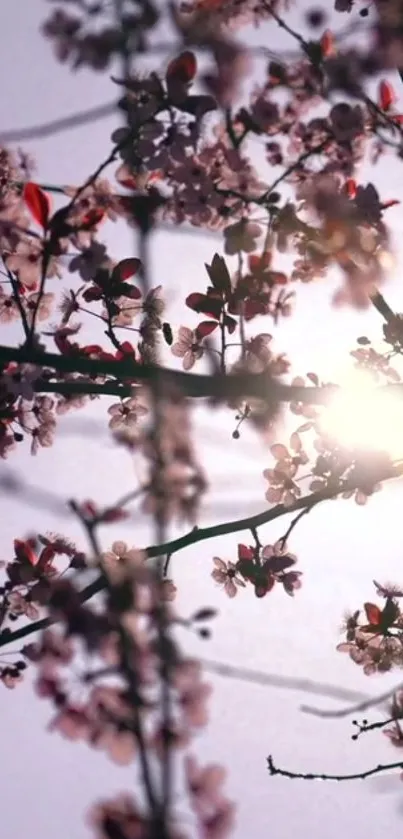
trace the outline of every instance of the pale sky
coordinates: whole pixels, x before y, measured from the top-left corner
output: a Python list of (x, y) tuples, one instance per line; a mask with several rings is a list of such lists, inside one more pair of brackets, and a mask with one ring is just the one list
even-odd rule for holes
[[(373, 498), (365, 509), (349, 501), (330, 502), (315, 509), (297, 528), (289, 548), (299, 556), (299, 569), (304, 572), (303, 587), (292, 600), (279, 589), (260, 601), (247, 589), (230, 602), (210, 578), (213, 555), (234, 560), (238, 541), (248, 541), (247, 534), (236, 534), (190, 547), (174, 557), (172, 569), (179, 592), (178, 606), (186, 614), (202, 604), (219, 608), (211, 641), (186, 640), (190, 650), (208, 658), (286, 676), (304, 677), (374, 694), (398, 681), (397, 676), (370, 679), (335, 649), (344, 610), (357, 608), (373, 596), (372, 578), (403, 580), (401, 529), (402, 487), (396, 484)], [(335, 839), (341, 836), (376, 839), (386, 831), (391, 837), (400, 835), (403, 815), (403, 786), (399, 779), (338, 784), (312, 783), (270, 777), (265, 764), (269, 752), (280, 766), (296, 771), (337, 773), (361, 771), (375, 764), (397, 760), (399, 755), (378, 732), (351, 742), (352, 722), (317, 720), (299, 712), (303, 694), (208, 676), (214, 684), (210, 723), (196, 743), (202, 760), (220, 761), (228, 767), (227, 793), (239, 803), (234, 839), (290, 839), (296, 835)], [(28, 681), (13, 692), (0, 688), (2, 821), (4, 834), (23, 838), (29, 831), (42, 839), (82, 839), (90, 835), (83, 814), (97, 798), (136, 787), (136, 771), (119, 769), (84, 746), (71, 744), (45, 730), (52, 710), (34, 695)], [(86, 546), (80, 526), (60, 509), (41, 509), (39, 489), (52, 491), (58, 499), (89, 498), (107, 504), (134, 486), (134, 468), (125, 452), (115, 449), (107, 433), (106, 409), (97, 403), (64, 419), (53, 447), (31, 458), (24, 447), (0, 465), (0, 475), (15, 474), (37, 489), (36, 505), (2, 494), (1, 503), (0, 558), (10, 559), (13, 538), (35, 531), (58, 531)], [(49, 45), (39, 33), (39, 26), (52, 5), (41, 0), (5, 5), (0, 8), (2, 103), (2, 130), (18, 129), (111, 101), (116, 91), (106, 74), (76, 73), (56, 63)], [(265, 510), (263, 470), (269, 463), (268, 453), (253, 433), (243, 432), (240, 441), (232, 441), (232, 415), (222, 411), (197, 416), (200, 451), (209, 472), (212, 487), (204, 507), (201, 526)], [(297, 288), (297, 315), (274, 333), (278, 349), (294, 356), (293, 375), (303, 375), (311, 369), (329, 379), (343, 365), (358, 336), (364, 333), (375, 339), (380, 332), (379, 315), (374, 311), (359, 315), (349, 310), (335, 313), (330, 309), (331, 284)], [(156, 233), (152, 259), (152, 282), (167, 288), (176, 326), (198, 322), (182, 303), (190, 290), (202, 290), (205, 280), (204, 265), (221, 246), (220, 239), (165, 233)], [(36, 157), (40, 182), (79, 184), (108, 152), (116, 117), (92, 125), (21, 145)], [(403, 194), (403, 168), (394, 161), (370, 174), (386, 199)], [(118, 536), (141, 548), (150, 539), (140, 519), (102, 531), (104, 549)], [(108, 228), (108, 245), (117, 259), (133, 255), (132, 235), (120, 225)], [(285, 519), (260, 529), (262, 543), (271, 543), (285, 532)], [(399, 309), (400, 288), (397, 269), (385, 296)], [(403, 210), (391, 209), (388, 219), (399, 240)], [(1, 327), (1, 343), (17, 341), (16, 327)], [(275, 47), (290, 46), (276, 29)], [(255, 43), (266, 43), (264, 31), (252, 34)], [(298, 27), (304, 16), (295, 10), (291, 22)], [(315, 702), (329, 708), (333, 700), (316, 698)]]

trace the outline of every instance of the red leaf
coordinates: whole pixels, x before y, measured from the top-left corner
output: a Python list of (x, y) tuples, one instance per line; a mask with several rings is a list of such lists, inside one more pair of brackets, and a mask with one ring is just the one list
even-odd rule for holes
[(51, 206), (49, 197), (39, 186), (32, 182), (28, 182), (24, 185), (23, 194), (23, 198), (34, 219), (45, 229), (47, 226), (49, 218)]
[(85, 215), (81, 221), (81, 225), (80, 225), (82, 229), (91, 229), (97, 225), (102, 221), (105, 216), (105, 211), (99, 208), (93, 208)]
[(243, 544), (238, 544), (238, 559), (241, 560), (253, 560), (254, 558), (254, 549)]
[(288, 284), (288, 279), (286, 274), (282, 272), (273, 271), (271, 272), (270, 273), (270, 280), (272, 285), (284, 285)]
[(129, 512), (118, 507), (110, 508), (105, 510), (100, 518), (103, 522), (108, 523), (112, 523), (120, 521), (126, 519), (130, 514)]
[(249, 254), (248, 259), (249, 270), (253, 273), (262, 271), (266, 268), (270, 267), (272, 260), (272, 254), (270, 250), (268, 250), (259, 255), (260, 254)]
[(40, 555), (37, 565), (41, 570), (44, 570), (50, 565), (56, 554), (56, 553), (52, 545), (49, 545), (44, 547)]
[(186, 50), (180, 54), (177, 58), (173, 59), (169, 64), (166, 73), (166, 81), (176, 81), (187, 84), (193, 80), (197, 71), (197, 63), (196, 58), (193, 52)]
[(196, 335), (199, 340), (208, 336), (218, 327), (218, 323), (215, 321), (202, 321), (196, 328)]
[(378, 626), (380, 623), (382, 615), (381, 610), (374, 604), (368, 602), (364, 604), (364, 607), (369, 624), (373, 626)]
[(36, 565), (37, 561), (37, 556), (29, 542), (16, 539), (14, 541), (14, 548), (16, 559), (20, 562), (26, 562), (32, 565)]
[(219, 318), (223, 307), (223, 302), (220, 298), (198, 293), (191, 293), (186, 299), (186, 305), (194, 311), (205, 314), (217, 319)]
[(83, 347), (82, 348), (82, 352), (86, 355), (90, 356), (91, 355), (97, 355), (97, 356), (103, 353), (103, 348), (99, 345), (93, 344), (95, 345), (87, 345)]
[(384, 111), (388, 111), (391, 106), (396, 100), (396, 96), (393, 88), (391, 84), (384, 80), (380, 82), (378, 90), (378, 104)]
[(133, 346), (128, 341), (124, 341), (120, 346), (120, 349), (116, 351), (115, 358), (118, 360), (129, 357), (135, 358), (135, 350)]
[(334, 54), (335, 50), (333, 34), (330, 30), (326, 30), (323, 34), (320, 40), (320, 44), (322, 55), (325, 58), (330, 56)]
[(396, 199), (391, 199), (387, 201), (382, 203), (381, 205), (381, 209), (384, 210), (401, 203), (400, 200)]
[(126, 280), (136, 275), (139, 270), (141, 266), (141, 261), (137, 258), (127, 258), (120, 261), (115, 267), (112, 272), (111, 278), (112, 282), (121, 282)]
[(345, 183), (344, 187), (347, 194), (349, 198), (354, 199), (356, 195), (357, 187), (356, 181), (352, 178), (348, 178)]

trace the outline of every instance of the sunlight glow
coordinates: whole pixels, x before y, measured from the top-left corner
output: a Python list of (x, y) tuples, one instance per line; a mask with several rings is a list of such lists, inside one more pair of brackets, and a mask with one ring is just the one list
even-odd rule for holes
[(387, 452), (394, 459), (403, 458), (403, 394), (395, 391), (388, 393), (385, 388), (381, 389), (369, 375), (359, 372), (352, 376), (342, 391), (333, 398), (322, 414), (320, 423), (323, 431), (339, 441), (342, 445)]

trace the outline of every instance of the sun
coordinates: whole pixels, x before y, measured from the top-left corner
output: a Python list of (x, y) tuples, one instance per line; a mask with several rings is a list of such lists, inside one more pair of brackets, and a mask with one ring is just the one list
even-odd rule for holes
[(358, 371), (351, 374), (341, 389), (331, 400), (322, 413), (320, 423), (324, 432), (329, 434), (341, 444), (347, 447), (386, 452), (393, 460), (403, 458), (403, 393), (393, 387), (388, 393), (388, 388), (377, 385), (369, 374)]

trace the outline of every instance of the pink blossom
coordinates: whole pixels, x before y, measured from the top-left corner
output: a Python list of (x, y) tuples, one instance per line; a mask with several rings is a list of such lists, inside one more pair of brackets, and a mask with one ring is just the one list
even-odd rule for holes
[(178, 340), (171, 346), (171, 352), (176, 356), (183, 359), (183, 367), (185, 370), (189, 370), (194, 366), (195, 362), (203, 356), (204, 349), (201, 345), (201, 342), (196, 333), (187, 327), (181, 326), (178, 333)]
[(149, 410), (139, 402), (136, 396), (121, 400), (119, 403), (115, 403), (108, 408), (108, 413), (111, 417), (109, 424), (109, 428), (113, 431), (124, 429), (132, 432), (137, 427), (139, 417), (144, 416)]
[(237, 587), (244, 587), (245, 583), (237, 572), (236, 565), (230, 562), (225, 562), (221, 559), (217, 557), (213, 557), (213, 562), (216, 567), (212, 572), (211, 575), (216, 582), (223, 586), (225, 593), (232, 599), (237, 593)]

